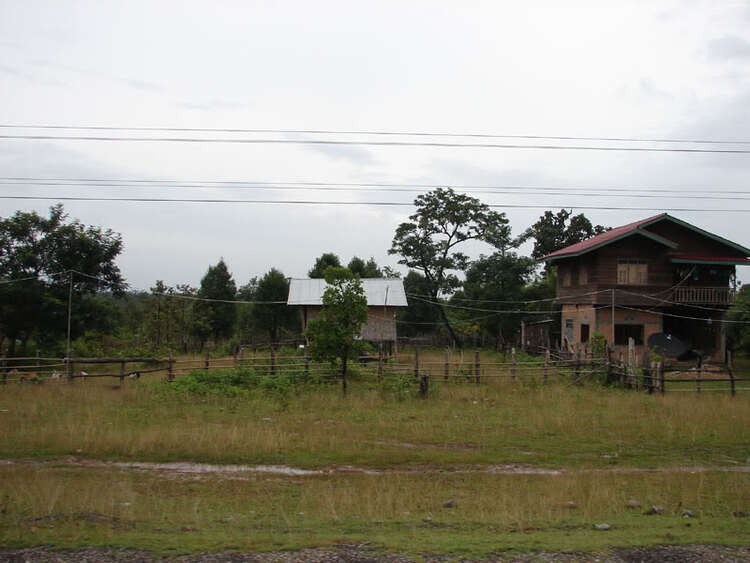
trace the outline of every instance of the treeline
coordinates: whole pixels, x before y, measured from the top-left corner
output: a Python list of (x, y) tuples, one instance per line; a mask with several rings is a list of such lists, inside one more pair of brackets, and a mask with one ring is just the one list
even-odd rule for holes
[[(10, 355), (41, 353), (58, 356), (67, 352), (68, 321), (73, 355), (188, 353), (202, 352), (207, 345), (229, 351), (238, 344), (283, 343), (301, 339), (300, 312), (286, 305), (289, 280), (276, 268), (239, 286), (223, 259), (210, 266), (197, 288), (186, 284), (169, 286), (159, 279), (148, 291), (130, 291), (115, 261), (122, 249), (122, 236), (107, 229), (86, 226), (67, 217), (61, 204), (51, 208), (48, 217), (21, 211), (0, 220), (0, 352)], [(555, 270), (539, 267), (537, 258), (602, 231), (581, 214), (573, 216), (569, 210), (546, 211), (536, 223), (514, 238), (507, 217), (475, 199), (448, 189), (437, 189), (415, 199), (416, 212), (397, 228), (390, 251), (407, 270), (404, 281), (410, 305), (398, 314), (400, 336), (428, 336), (459, 344), (468, 340), (501, 344), (516, 339), (520, 320), (525, 317), (517, 311), (545, 311), (556, 315), (555, 305), (541, 300), (554, 297)], [(345, 265), (334, 253), (326, 253), (315, 259), (307, 275), (322, 278), (327, 267), (346, 267), (360, 277), (400, 277), (400, 273), (373, 260), (355, 256)], [(472, 261), (461, 250), (462, 244), (472, 239), (485, 241), (493, 251)], [(534, 241), (531, 256), (520, 255), (517, 250), (525, 241)]]

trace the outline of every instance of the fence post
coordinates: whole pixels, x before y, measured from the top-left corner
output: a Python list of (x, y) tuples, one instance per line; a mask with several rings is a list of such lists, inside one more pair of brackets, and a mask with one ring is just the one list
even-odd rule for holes
[(665, 394), (664, 368), (663, 363), (660, 360), (657, 364), (657, 370), (659, 381), (659, 386), (661, 394)]
[(581, 347), (576, 347), (574, 353), (574, 381), (576, 384), (580, 384), (581, 358), (582, 351)]
[(450, 375), (450, 351), (447, 347), (445, 350), (444, 359), (444, 380), (448, 382)]
[(628, 342), (628, 382), (631, 387), (637, 387), (636, 373), (635, 358), (635, 345), (633, 337), (629, 337)]
[(36, 357), (36, 371), (37, 377), (39, 377), (39, 373), (41, 369), (41, 367), (40, 354), (38, 348), (35, 355)]
[(548, 380), (548, 376), (550, 359), (550, 351), (548, 348), (545, 352), (544, 368), (543, 379), (544, 383), (546, 384)]
[(378, 348), (378, 366), (377, 373), (378, 381), (381, 381), (383, 376), (383, 357), (384, 355), (383, 344), (384, 343), (380, 342)]
[(652, 368), (653, 366), (652, 364), (650, 367), (648, 363), (644, 363), (642, 368), (643, 372), (643, 388), (644, 386), (650, 395), (653, 391), (651, 379)]
[(525, 352), (526, 350), (526, 326), (524, 321), (522, 319), (520, 327), (521, 335), (521, 350)]
[[(271, 376), (275, 375), (276, 371), (275, 367), (275, 351), (273, 345), (271, 345), (270, 348), (270, 374)], [(344, 386), (346, 385), (344, 382)]]
[(735, 397), (735, 382), (733, 373), (733, 369), (732, 354), (731, 350), (727, 350), (727, 368), (730, 378), (731, 396)]
[(0, 360), (0, 369), (2, 369), (2, 383), (3, 385), (7, 383), (7, 374), (8, 376), (7, 367), (7, 362), (5, 354), (4, 353), (2, 357)]
[(306, 380), (309, 376), (309, 367), (310, 361), (309, 350), (307, 346), (305, 346), (304, 357), (304, 372)]
[(613, 379), (612, 360), (612, 351), (608, 344), (607, 346), (606, 344), (604, 352), (605, 356), (606, 376), (606, 380), (608, 384), (612, 382), (614, 378)]
[(74, 363), (71, 358), (66, 357), (65, 362), (66, 362), (67, 378), (69, 382), (73, 382), (74, 367)]
[(241, 368), (244, 364), (244, 355), (245, 347), (242, 345), (240, 345), (239, 350), (239, 362)]
[(475, 382), (478, 386), (480, 383), (480, 354), (479, 350), (476, 350), (475, 353), (474, 371), (475, 373)]
[(174, 360), (172, 352), (170, 352), (168, 363), (168, 381), (174, 381), (175, 376), (174, 371)]
[(237, 346), (233, 346), (233, 368), (236, 370), (238, 367), (238, 350)]
[(511, 347), (511, 377), (515, 382), (516, 376), (516, 351), (515, 347)]
[(125, 374), (125, 361), (121, 361), (120, 364), (120, 372), (119, 379), (120, 383), (121, 387), (124, 382)]
[(209, 355), (210, 357), (210, 346), (207, 342), (206, 346), (204, 364), (204, 370), (207, 371), (209, 370), (210, 363)]

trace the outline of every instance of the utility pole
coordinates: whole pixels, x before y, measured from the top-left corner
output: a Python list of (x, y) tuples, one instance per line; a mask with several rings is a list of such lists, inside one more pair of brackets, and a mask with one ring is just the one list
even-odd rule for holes
[(67, 340), (66, 357), (70, 360), (71, 346), (71, 325), (72, 303), (73, 281), (73, 272), (71, 269), (69, 272), (69, 290), (68, 303), (67, 326)]
[(611, 342), (610, 346), (614, 348), (615, 342), (615, 288), (611, 288), (611, 326), (612, 324), (611, 331)]

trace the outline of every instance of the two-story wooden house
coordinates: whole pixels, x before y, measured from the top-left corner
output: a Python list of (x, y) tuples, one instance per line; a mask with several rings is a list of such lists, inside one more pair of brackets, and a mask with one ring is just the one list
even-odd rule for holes
[(562, 346), (571, 347), (587, 342), (594, 332), (602, 333), (615, 348), (626, 346), (630, 337), (644, 350), (651, 336), (661, 333), (676, 337), (689, 347), (716, 361), (723, 361), (725, 354), (724, 323), (720, 322), (731, 302), (736, 288), (736, 265), (750, 263), (750, 249), (711, 233), (664, 213), (616, 228), (541, 258), (557, 266), (557, 300), (562, 306)]

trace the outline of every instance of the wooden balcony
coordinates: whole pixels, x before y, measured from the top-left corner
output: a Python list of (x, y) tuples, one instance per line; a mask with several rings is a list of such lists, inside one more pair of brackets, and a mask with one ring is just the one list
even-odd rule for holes
[(734, 291), (728, 287), (711, 287), (685, 286), (673, 289), (672, 294), (671, 301), (683, 304), (697, 304), (730, 306), (734, 297)]

